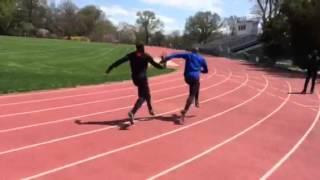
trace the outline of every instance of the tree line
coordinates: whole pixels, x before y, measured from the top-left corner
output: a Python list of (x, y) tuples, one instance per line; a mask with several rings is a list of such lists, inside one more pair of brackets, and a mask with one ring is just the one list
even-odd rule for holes
[(219, 34), (218, 29), (221, 24), (221, 18), (218, 14), (210, 12), (197, 12), (195, 15), (188, 18), (183, 32), (178, 31), (174, 31), (168, 34), (164, 34), (164, 23), (158, 18), (154, 12), (150, 11), (141, 11), (136, 14), (137, 19), (135, 24), (129, 24), (124, 22), (117, 25), (113, 24), (101, 9), (94, 5), (90, 5), (80, 8), (71, 0), (63, 0), (58, 4), (52, 3), (48, 4), (47, 0), (0, 0), (0, 35), (28, 36), (35, 37), (58, 38), (72, 39), (74, 37), (84, 38), (84, 40), (97, 41), (104, 41), (126, 43), (144, 42), (145, 44), (168, 46), (176, 48), (185, 48), (195, 43), (206, 43), (215, 36)]
[(320, 0), (255, 0), (256, 4), (254, 8), (254, 13), (261, 17), (263, 32), (261, 39), (264, 43), (264, 54), (275, 60), (283, 58), (292, 58), (296, 64), (302, 67), (306, 66), (306, 61), (307, 57), (312, 51), (316, 49), (320, 50)]

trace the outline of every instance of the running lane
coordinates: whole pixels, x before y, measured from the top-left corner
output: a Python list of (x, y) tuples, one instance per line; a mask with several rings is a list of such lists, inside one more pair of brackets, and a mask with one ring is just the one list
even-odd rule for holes
[[(139, 111), (137, 123), (126, 131), (118, 131), (136, 97), (130, 82), (58, 90), (0, 97), (3, 109), (0, 113), (0, 166), (1, 172), (0, 179), (75, 179), (128, 179), (163, 179), (294, 179), (319, 179), (317, 168), (320, 164), (316, 157), (319, 151), (318, 124), (318, 113), (319, 101), (317, 95), (308, 95), (302, 96), (294, 93), (300, 90), (303, 80), (289, 75), (272, 73), (238, 61), (208, 57), (209, 68), (212, 70), (209, 75), (203, 76), (201, 87), (201, 108), (197, 109), (193, 107), (187, 117), (185, 125), (181, 126), (174, 123), (179, 117), (179, 112), (184, 105), (187, 94), (187, 88), (184, 83), (181, 71), (175, 73), (154, 78), (151, 82), (154, 107), (158, 113), (157, 117), (149, 118), (145, 106)], [(158, 56), (167, 49), (155, 49), (154, 53)], [(124, 89), (117, 93), (111, 89)], [(81, 124), (77, 124), (74, 120), (80, 120)], [(51, 99), (50, 95), (59, 99)], [(102, 99), (106, 101), (94, 103)], [(181, 66), (183, 61), (177, 61)], [(13, 114), (28, 112), (23, 114)]]

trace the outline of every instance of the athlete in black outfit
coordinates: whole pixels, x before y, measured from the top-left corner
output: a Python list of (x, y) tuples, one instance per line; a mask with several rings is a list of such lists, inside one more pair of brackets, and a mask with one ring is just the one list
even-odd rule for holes
[(318, 70), (320, 61), (320, 57), (318, 51), (319, 50), (315, 50), (308, 56), (307, 67), (307, 74), (303, 91), (302, 90), (302, 94), (306, 94), (308, 85), (311, 78), (312, 80), (312, 84), (311, 88), (310, 93), (313, 94), (315, 87), (315, 86), (317, 75)]
[(137, 44), (136, 47), (136, 51), (128, 54), (122, 58), (118, 60), (111, 65), (109, 67), (106, 72), (108, 75), (112, 70), (112, 69), (128, 61), (130, 62), (132, 80), (134, 84), (138, 89), (138, 95), (139, 97), (136, 102), (133, 108), (128, 114), (130, 121), (131, 124), (134, 124), (134, 115), (146, 100), (147, 104), (150, 115), (154, 115), (154, 113), (151, 102), (151, 98), (150, 91), (148, 83), (147, 73), (148, 63), (159, 69), (164, 69), (164, 67), (154, 61), (152, 57), (144, 51), (144, 45), (142, 44)]

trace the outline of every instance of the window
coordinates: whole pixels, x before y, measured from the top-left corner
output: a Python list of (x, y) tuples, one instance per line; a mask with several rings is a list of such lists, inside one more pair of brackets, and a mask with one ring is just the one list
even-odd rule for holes
[(239, 32), (240, 31), (246, 30), (246, 25), (239, 25), (238, 28)]

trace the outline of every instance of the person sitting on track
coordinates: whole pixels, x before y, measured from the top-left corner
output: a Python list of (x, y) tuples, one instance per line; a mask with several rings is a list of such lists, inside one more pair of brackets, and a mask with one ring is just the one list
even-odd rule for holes
[(144, 45), (142, 44), (136, 44), (136, 51), (133, 52), (126, 55), (109, 66), (105, 73), (109, 74), (112, 70), (112, 69), (117, 67), (122, 64), (129, 61), (130, 63), (132, 80), (134, 84), (138, 89), (138, 98), (134, 106), (130, 112), (128, 114), (130, 122), (133, 126), (134, 122), (134, 117), (136, 113), (145, 101), (147, 102), (148, 110), (149, 110), (149, 114), (153, 116), (155, 115), (151, 102), (151, 97), (150, 92), (147, 75), (147, 71), (148, 65), (149, 63), (155, 67), (159, 69), (164, 69), (164, 67), (154, 61), (154, 60), (150, 55), (145, 52)]
[(198, 54), (199, 49), (197, 48), (193, 48), (190, 53), (179, 53), (170, 55), (165, 57), (164, 56), (160, 57), (162, 58), (161, 63), (165, 63), (170, 60), (176, 58), (180, 58), (185, 59), (185, 70), (184, 75), (185, 81), (189, 86), (189, 96), (186, 102), (185, 107), (181, 112), (181, 117), (180, 124), (183, 124), (185, 116), (194, 100), (195, 102), (195, 106), (199, 108), (199, 100), (200, 78), (200, 73), (208, 73), (208, 67), (206, 61), (202, 56)]
[(311, 54), (308, 55), (307, 68), (307, 74), (303, 91), (302, 90), (302, 94), (306, 94), (308, 85), (311, 77), (312, 79), (311, 94), (313, 94), (315, 88), (315, 84), (320, 61), (320, 56), (318, 50), (314, 50)]

